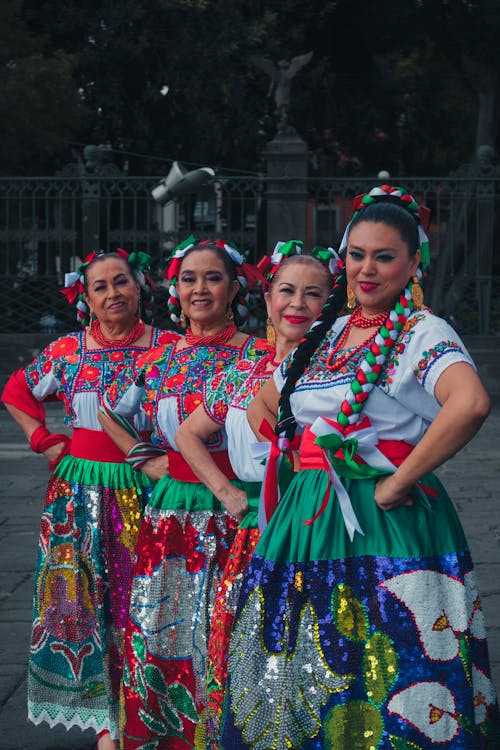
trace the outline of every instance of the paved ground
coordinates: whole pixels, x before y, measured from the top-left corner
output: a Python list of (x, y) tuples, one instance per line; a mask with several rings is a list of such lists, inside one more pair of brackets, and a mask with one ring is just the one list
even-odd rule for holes
[[(68, 733), (60, 727), (50, 730), (46, 726), (34, 727), (26, 721), (26, 666), (30, 627), (32, 591), (39, 518), (48, 474), (44, 460), (30, 452), (19, 430), (12, 424), (2, 406), (0, 412), (0, 472), (2, 477), (0, 495), (0, 750), (90, 750), (95, 740), (93, 733), (74, 730)], [(466, 530), (476, 566), (489, 635), (490, 652), (495, 682), (500, 689), (500, 404), (498, 400), (492, 413), (477, 437), (458, 455), (440, 470), (439, 474), (456, 504)], [(48, 427), (60, 431), (60, 424), (53, 407), (49, 408)]]

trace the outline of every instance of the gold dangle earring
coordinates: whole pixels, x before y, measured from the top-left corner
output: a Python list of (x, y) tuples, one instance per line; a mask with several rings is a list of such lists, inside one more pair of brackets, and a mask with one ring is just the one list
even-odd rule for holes
[(275, 349), (276, 339), (276, 335), (275, 331), (274, 326), (270, 317), (268, 315), (266, 322), (266, 336), (269, 349)]
[(87, 329), (90, 334), (92, 327), (92, 325), (93, 323), (96, 318), (96, 317), (93, 311), (91, 310), (90, 309), (89, 316), (89, 317)]
[(420, 281), (417, 275), (415, 275), (412, 280), (411, 295), (415, 311), (416, 310), (422, 310), (424, 303), (424, 294), (421, 286)]
[(186, 316), (183, 310), (181, 310), (180, 315), (180, 324), (183, 328), (187, 328), (188, 325), (188, 321)]
[(225, 315), (227, 320), (231, 323), (234, 321), (234, 314), (230, 303), (228, 303)]
[(350, 285), (347, 285), (347, 307), (352, 310), (356, 307), (356, 298), (354, 293)]

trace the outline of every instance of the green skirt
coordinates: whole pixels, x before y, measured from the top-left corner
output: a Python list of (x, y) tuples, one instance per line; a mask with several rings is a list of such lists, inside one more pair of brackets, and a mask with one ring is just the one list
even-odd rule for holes
[(307, 523), (321, 510), (329, 483), (325, 470), (301, 470), (292, 481), (260, 539), (243, 580), (230, 643), (227, 689), (220, 743), (222, 750), (260, 750), (263, 746), (293, 750), (442, 750), (473, 750), (494, 747), (499, 718), (489, 662), (484, 622), (468, 547), (457, 515), (439, 480), (430, 474), (422, 479), (427, 502), (416, 499), (413, 506), (384, 512), (374, 503), (374, 479), (343, 479), (363, 534), (356, 533), (350, 541), (335, 491), (330, 486), (327, 505), (313, 523)]

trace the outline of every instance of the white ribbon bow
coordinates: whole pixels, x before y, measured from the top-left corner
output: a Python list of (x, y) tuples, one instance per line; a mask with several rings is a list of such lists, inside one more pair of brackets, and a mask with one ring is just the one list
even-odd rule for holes
[[(378, 441), (378, 434), (375, 427), (369, 426), (349, 435), (358, 441), (356, 452), (370, 467), (392, 473), (396, 468), (394, 464), (376, 448)], [(344, 523), (351, 542), (356, 531), (362, 535), (365, 535), (355, 514), (349, 494), (341, 481), (330, 460), (328, 450), (323, 449), (323, 453), (328, 466), (330, 479), (336, 492)], [(318, 417), (310, 428), (312, 433), (319, 437), (334, 434), (343, 440), (345, 436), (331, 424), (321, 417)]]

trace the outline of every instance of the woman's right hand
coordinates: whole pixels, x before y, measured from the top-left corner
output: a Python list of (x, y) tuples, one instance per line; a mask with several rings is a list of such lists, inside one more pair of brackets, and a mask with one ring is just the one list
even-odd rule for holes
[(65, 442), (60, 442), (52, 446), (51, 446), (44, 451), (43, 454), (47, 459), (49, 463), (53, 463), (57, 461), (61, 454), (65, 446)]
[(238, 488), (231, 485), (229, 489), (218, 494), (217, 497), (224, 506), (229, 514), (239, 522), (241, 521), (248, 511), (248, 502), (246, 492)]
[(159, 481), (164, 475), (168, 473), (169, 465), (168, 456), (165, 454), (150, 459), (143, 464), (140, 468), (141, 471), (153, 481)]

